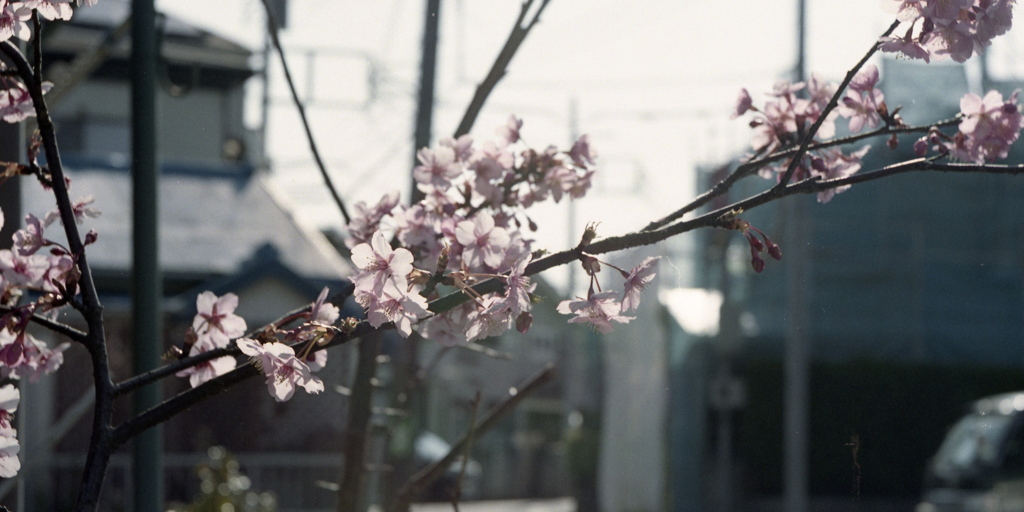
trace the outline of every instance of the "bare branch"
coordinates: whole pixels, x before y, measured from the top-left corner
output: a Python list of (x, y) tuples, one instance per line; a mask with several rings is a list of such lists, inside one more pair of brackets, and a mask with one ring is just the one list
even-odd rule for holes
[(297, 93), (278, 34), (278, 24), (268, 0), (262, 0), (267, 18), (268, 32), (280, 58), (282, 66), (292, 97), (301, 119), (312, 154), (328, 189), (338, 208), (346, 224), (350, 223), (351, 219), (342, 199), (339, 194), (327, 171), (326, 166), (321, 157), (314, 139), (304, 106)]
[(508, 37), (505, 44), (499, 53), (484, 81), (479, 84), (473, 97), (454, 135), (456, 138), (468, 133), (472, 128), (489, 95), (507, 72), (507, 67), (530, 31), (538, 22), (542, 13), (551, 0), (542, 0), (530, 22), (524, 26), (523, 22), (535, 0), (525, 0), (522, 4), (520, 13), (513, 28)]
[(489, 411), (474, 431), (472, 429), (451, 447), (449, 451), (444, 457), (422, 469), (411, 477), (400, 489), (391, 508), (392, 512), (408, 512), (412, 501), (441, 476), (471, 441), (474, 436), (482, 436), (489, 431), (524, 399), (552, 379), (555, 374), (554, 366), (549, 364), (528, 379), (520, 386), (513, 389), (511, 394)]

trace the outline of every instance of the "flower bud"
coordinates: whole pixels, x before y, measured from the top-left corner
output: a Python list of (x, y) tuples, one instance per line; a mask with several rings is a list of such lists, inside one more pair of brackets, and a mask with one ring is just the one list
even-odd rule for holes
[(584, 270), (587, 274), (592, 276), (598, 274), (601, 270), (601, 266), (599, 261), (594, 256), (584, 255), (581, 259), (581, 264)]
[(524, 311), (517, 317), (516, 322), (516, 327), (517, 331), (523, 334), (527, 333), (532, 325), (533, 318), (530, 313)]
[(348, 317), (341, 320), (339, 328), (343, 333), (347, 334), (351, 334), (355, 330), (359, 323), (359, 320), (353, 317)]
[(586, 227), (578, 247), (586, 247), (596, 238), (597, 234), (596, 230), (598, 223), (589, 223)]
[(887, 145), (890, 150), (894, 150), (897, 149), (898, 145), (898, 138), (896, 134), (893, 134), (887, 142)]

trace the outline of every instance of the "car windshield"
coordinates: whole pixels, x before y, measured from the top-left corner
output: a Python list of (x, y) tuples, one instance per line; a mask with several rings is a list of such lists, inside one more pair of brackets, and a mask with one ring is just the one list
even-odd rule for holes
[(997, 414), (972, 414), (961, 419), (950, 431), (935, 457), (933, 468), (936, 475), (943, 478), (949, 478), (976, 471), (985, 467), (990, 467), (998, 462), (997, 458), (1012, 423), (1012, 416)]

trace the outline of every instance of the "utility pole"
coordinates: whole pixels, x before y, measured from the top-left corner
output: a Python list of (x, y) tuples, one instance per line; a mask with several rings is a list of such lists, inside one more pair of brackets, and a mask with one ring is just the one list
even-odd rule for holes
[[(159, 366), (163, 343), (161, 310), (162, 284), (158, 256), (159, 227), (158, 188), (156, 71), (159, 54), (154, 0), (132, 0), (131, 89), (132, 115), (133, 248), (132, 293), (134, 349), (134, 373), (140, 374)], [(163, 427), (157, 424), (136, 437), (133, 452), (134, 474), (134, 512), (161, 512), (164, 506), (163, 469)], [(157, 382), (136, 390), (134, 396), (134, 411), (138, 414), (160, 403), (162, 396), (162, 386)]]
[[(426, 0), (426, 8), (422, 49), (420, 81), (415, 128), (413, 156), (413, 166), (417, 165), (416, 153), (422, 148), (430, 145), (432, 126), (432, 118), (434, 106), (434, 94), (436, 78), (438, 33), (441, 0)], [(424, 194), (417, 189), (415, 180), (411, 178), (410, 204), (414, 204), (423, 198)]]
[[(785, 347), (784, 418), (784, 503), (786, 512), (806, 512), (808, 508), (808, 454), (809, 424), (808, 417), (809, 403), (809, 342), (810, 338), (807, 305), (808, 286), (813, 277), (813, 271), (807, 245), (813, 225), (806, 212), (803, 197), (794, 197), (783, 203), (783, 215), (786, 220), (785, 233), (788, 283), (787, 290), (787, 327)], [(797, 0), (797, 58), (795, 70), (795, 82), (805, 78), (806, 0)]]

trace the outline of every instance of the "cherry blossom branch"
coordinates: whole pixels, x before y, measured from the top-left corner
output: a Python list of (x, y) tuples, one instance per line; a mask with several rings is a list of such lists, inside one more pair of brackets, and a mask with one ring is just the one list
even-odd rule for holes
[(113, 451), (110, 423), (113, 410), (113, 384), (110, 376), (103, 320), (102, 309), (69, 197), (54, 128), (44, 98), (40, 74), (34, 71), (22, 53), (9, 41), (2, 41), (0, 45), (0, 50), (14, 65), (32, 99), (44, 151), (52, 179), (52, 187), (69, 246), (81, 274), (79, 285), (83, 301), (81, 311), (88, 327), (86, 337), (82, 342), (89, 352), (92, 364), (96, 397), (90, 445), (75, 510), (94, 510), (97, 506), (110, 455)]
[(453, 444), (445, 456), (424, 468), (412, 476), (400, 489), (391, 508), (391, 512), (408, 512), (413, 501), (430, 485), (446, 471), (474, 437), (480, 437), (489, 431), (521, 402), (528, 396), (550, 381), (555, 375), (554, 366), (549, 363), (541, 370), (525, 381), (501, 402), (491, 409), (477, 425), (475, 429), (471, 428), (460, 440)]
[[(191, 356), (185, 357), (149, 371), (129, 378), (116, 384), (114, 388), (114, 396), (121, 396), (143, 386), (174, 374), (180, 371), (217, 358), (227, 356), (237, 356), (242, 353), (236, 345), (232, 344), (226, 347), (217, 348)], [(312, 305), (307, 305), (296, 309), (283, 315), (270, 323), (246, 333), (243, 337), (251, 338), (260, 332), (267, 329), (276, 329), (302, 317), (303, 314), (308, 314)], [(349, 281), (342, 290), (332, 296), (329, 301), (333, 303), (343, 303), (352, 294), (354, 287)]]
[(509, 64), (520, 46), (531, 30), (538, 22), (542, 13), (551, 0), (542, 0), (530, 22), (524, 26), (523, 23), (529, 11), (535, 0), (525, 0), (521, 6), (521, 10), (512, 30), (483, 82), (479, 84), (473, 97), (465, 112), (463, 117), (454, 134), (455, 139), (468, 133), (472, 128), (485, 102), (500, 80), (505, 76)]
[(882, 39), (888, 36), (900, 25), (900, 21), (896, 20), (890, 26), (872, 45), (870, 49), (853, 68), (849, 70), (844, 79), (838, 87), (826, 106), (804, 136), (797, 151), (784, 174), (775, 188), (783, 188), (788, 184), (801, 160), (806, 153), (811, 142), (821, 126), (838, 104), (839, 100), (854, 77), (879, 48)]
[[(326, 185), (346, 224), (351, 223), (351, 218), (343, 201), (327, 171), (326, 166), (321, 157), (310, 126), (304, 106), (297, 93), (278, 34), (278, 24), (268, 0), (262, 0), (267, 18), (268, 32), (279, 56), (287, 83), (294, 103), (300, 116), (312, 154)], [(268, 63), (264, 63), (265, 68)]]
[[(679, 209), (664, 217), (645, 226), (641, 231), (651, 231), (662, 227), (705, 205), (713, 199), (720, 196), (728, 191), (734, 183), (745, 177), (749, 176), (759, 169), (769, 164), (792, 156), (797, 153), (798, 148), (793, 147), (767, 156), (740, 164), (735, 170), (712, 187)], [(926, 133), (932, 128), (951, 126), (961, 122), (961, 116), (952, 118), (925, 125), (907, 126), (898, 126), (889, 124), (871, 131), (847, 136), (813, 144), (806, 151), (811, 151), (849, 144), (880, 136), (907, 133)]]
[[(246, 379), (263, 373), (256, 370), (251, 363), (245, 363), (228, 372), (210, 380), (198, 386), (184, 391), (147, 410), (117, 426), (113, 432), (117, 447), (141, 432), (167, 420), (188, 408), (226, 390), (231, 386)], [(348, 342), (376, 331), (394, 328), (393, 324), (386, 324), (377, 329), (364, 321), (356, 325), (352, 332), (345, 334), (341, 333), (335, 336), (332, 341), (322, 346), (316, 346), (313, 350), (322, 350)]]

